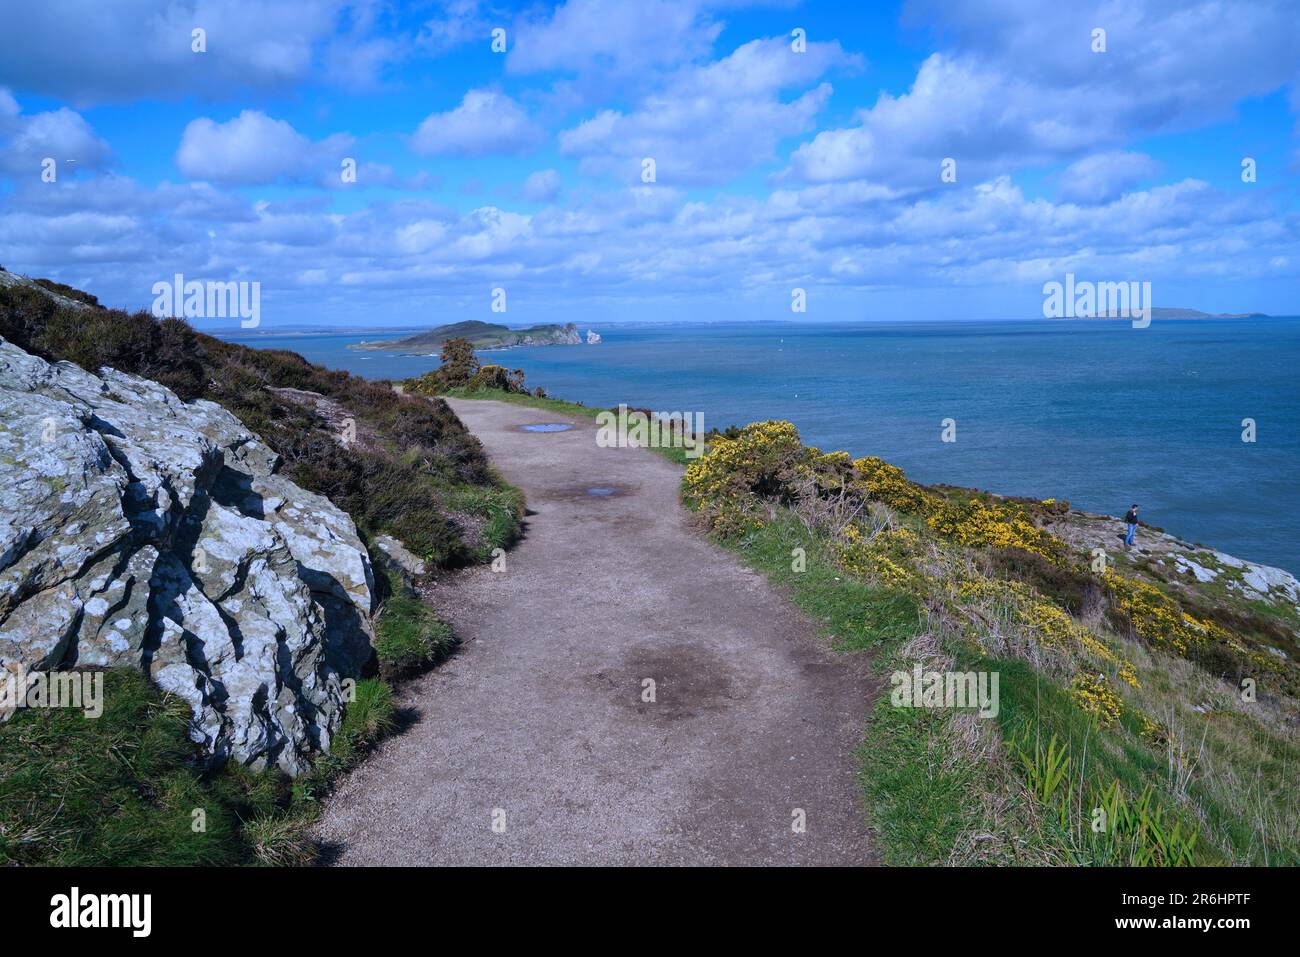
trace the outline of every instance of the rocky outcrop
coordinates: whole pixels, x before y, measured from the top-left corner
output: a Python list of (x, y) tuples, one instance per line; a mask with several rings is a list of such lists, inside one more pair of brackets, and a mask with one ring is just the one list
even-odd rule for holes
[(0, 339), (0, 665), (12, 671), (129, 666), (143, 668), (160, 687), (185, 699), (193, 712), (191, 737), (215, 756), (300, 773), (312, 752), (327, 748), (340, 720), (348, 680), (370, 664), (375, 589), (369, 558), (351, 519), (329, 502), (277, 474), (278, 456), (224, 408), (203, 400), (185, 403), (159, 384), (104, 368), (97, 377), (67, 362), (52, 365)]
[[(1137, 532), (1133, 554), (1148, 561), (1172, 581), (1190, 586), (1219, 583), (1229, 596), (1285, 607), (1300, 613), (1300, 582), (1289, 571), (1240, 559), (1218, 550), (1188, 542), (1175, 535), (1142, 525)], [(1119, 518), (1072, 510), (1044, 527), (1082, 553), (1091, 554), (1098, 546), (1110, 553), (1126, 553), (1122, 545), (1123, 527)]]

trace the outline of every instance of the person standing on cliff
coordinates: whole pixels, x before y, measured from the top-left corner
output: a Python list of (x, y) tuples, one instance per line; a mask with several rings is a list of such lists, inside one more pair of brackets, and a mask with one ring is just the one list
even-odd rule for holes
[(1124, 518), (1127, 529), (1124, 541), (1126, 547), (1132, 547), (1137, 529), (1138, 525), (1138, 505), (1134, 503)]

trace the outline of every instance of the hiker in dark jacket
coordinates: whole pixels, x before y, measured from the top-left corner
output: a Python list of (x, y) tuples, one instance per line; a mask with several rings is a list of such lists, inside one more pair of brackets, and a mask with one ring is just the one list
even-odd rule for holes
[(1134, 543), (1134, 539), (1138, 525), (1138, 506), (1135, 502), (1124, 517), (1124, 521), (1127, 526), (1127, 532), (1124, 538), (1125, 547), (1131, 547)]

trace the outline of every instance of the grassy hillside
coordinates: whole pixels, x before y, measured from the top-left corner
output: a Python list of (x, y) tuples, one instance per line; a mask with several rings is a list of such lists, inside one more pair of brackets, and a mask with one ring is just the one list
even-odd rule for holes
[[(47, 360), (69, 360), (93, 372), (104, 365), (161, 382), (186, 400), (201, 398), (221, 403), (284, 457), (286, 473), (298, 484), (324, 495), (353, 516), (364, 537), (388, 532), (433, 565), (446, 566), (470, 561), (504, 542), (478, 540), (472, 530), (490, 525), (507, 538), (517, 530), (489, 521), (518, 508), (517, 493), (495, 477), (480, 445), (441, 401), (428, 401), (396, 394), (391, 385), (316, 366), (290, 351), (258, 350), (203, 335), (178, 318), (159, 320), (144, 312), (64, 307), (32, 286), (0, 287), (0, 336)], [(341, 406), (363, 441), (341, 443), (337, 424), (282, 389), (316, 393)]]
[[(1261, 650), (1295, 647), (1294, 608), (1271, 602), (1252, 609), (1214, 589), (1160, 579), (1145, 560), (1104, 563), (1048, 530), (1082, 520), (1065, 503), (1016, 501), (959, 489), (922, 487), (882, 460), (805, 448), (791, 423), (766, 421), (714, 438), (708, 455), (687, 469), (682, 492), (718, 539), (786, 589), (839, 647), (872, 648), (882, 686), (861, 753), (864, 794), (884, 859), (892, 864), (1009, 863), (1109, 865), (1300, 864), (1300, 800), (1294, 787), (1300, 754), (1295, 655)], [(984, 672), (1000, 676), (998, 714), (982, 718), (968, 708), (899, 706), (891, 699), (892, 675), (919, 666), (926, 672)]]
[[(291, 782), (279, 773), (207, 767), (186, 735), (188, 708), (128, 668), (107, 674), (105, 712), (98, 720), (58, 709), (24, 709), (0, 726), (0, 864), (308, 864), (316, 853), (307, 834), (318, 800), (338, 772), (352, 764), (397, 721), (390, 682), (440, 662), (455, 644), (449, 630), (409, 588), (375, 561), (382, 604), (376, 627), (377, 676), (360, 681), (329, 754), (320, 756), (312, 773)], [(432, 569), (482, 561), (518, 536), (522, 495), (494, 474), (481, 447), (442, 401), (400, 396), (391, 386), (314, 366), (290, 351), (258, 351), (200, 334), (181, 321), (99, 307), (94, 297), (63, 285), (8, 276), (0, 286), (0, 336), (47, 360), (70, 360), (91, 371), (107, 366), (162, 382), (186, 400), (205, 398), (224, 405), (282, 455), (283, 469), (297, 484), (324, 495), (352, 515), (367, 546), (382, 532), (400, 540)]]

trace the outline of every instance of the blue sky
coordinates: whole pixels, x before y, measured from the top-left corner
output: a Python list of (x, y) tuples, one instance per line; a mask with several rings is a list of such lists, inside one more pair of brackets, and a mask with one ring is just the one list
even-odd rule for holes
[[(526, 322), (790, 318), (791, 289), (806, 289), (808, 319), (1011, 318), (1041, 314), (1043, 284), (1073, 271), (1079, 279), (1152, 282), (1154, 305), (1296, 314), (1300, 284), (1300, 5), (1293, 3), (1109, 2), (738, 3), (584, 0), (553, 4), (314, 0), (47, 0), (0, 35), (0, 264), (88, 288), (113, 306), (148, 307), (153, 284), (180, 271), (187, 279), (260, 281), (264, 329), (280, 324), (405, 325), (480, 319)], [(489, 311), (496, 287), (507, 290), (507, 314)], [(940, 180), (944, 159), (956, 160), (956, 182)], [(1256, 161), (1256, 182), (1241, 181), (1245, 157)], [(55, 158), (56, 181), (42, 180), (44, 158)], [(340, 177), (345, 160), (356, 161), (356, 183)], [(206, 52), (192, 51), (194, 29), (205, 31)], [(505, 30), (505, 53), (491, 49), (496, 29)], [(1105, 29), (1105, 52), (1093, 51), (1095, 29)], [(655, 181), (642, 180), (645, 159), (655, 160)]]

